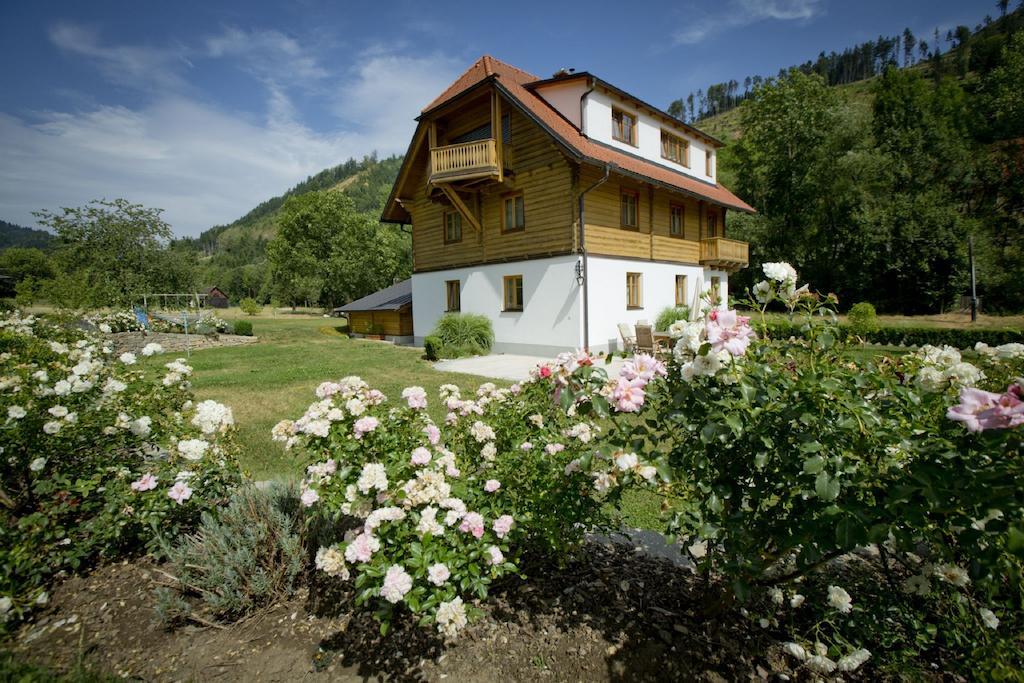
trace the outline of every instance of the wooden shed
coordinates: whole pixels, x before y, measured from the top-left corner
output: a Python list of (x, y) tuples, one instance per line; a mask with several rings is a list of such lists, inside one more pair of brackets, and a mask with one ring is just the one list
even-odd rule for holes
[(214, 286), (207, 291), (205, 297), (206, 305), (216, 308), (228, 308), (229, 302), (228, 296), (221, 290), (218, 287)]
[(412, 293), (411, 278), (335, 309), (334, 314), (345, 314), (349, 321), (349, 332), (365, 335), (382, 335), (390, 337), (409, 337), (413, 336)]

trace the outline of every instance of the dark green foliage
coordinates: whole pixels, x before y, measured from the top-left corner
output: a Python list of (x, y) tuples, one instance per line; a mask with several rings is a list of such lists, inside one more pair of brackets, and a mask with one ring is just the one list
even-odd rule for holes
[(254, 316), (260, 312), (262, 307), (260, 305), (255, 299), (249, 298), (245, 298), (240, 301), (239, 306), (242, 312), (246, 313), (247, 315)]
[(10, 298), (0, 298), (0, 312), (7, 312), (15, 310), (17, 307), (15, 300)]
[(233, 330), (235, 335), (249, 336), (253, 336), (253, 326), (251, 321), (245, 320), (238, 320), (234, 322)]
[(198, 599), (203, 612), (222, 620), (234, 620), (293, 593), (305, 568), (306, 556), (302, 534), (303, 516), (296, 485), (275, 483), (266, 491), (250, 485), (235, 492), (227, 505), (216, 515), (205, 513), (196, 532), (183, 537), (175, 544), (165, 543), (163, 548), (169, 560), (166, 569), (175, 587), (161, 589), (157, 596), (157, 612), (165, 623), (188, 618), (194, 608), (189, 599)]
[(494, 340), (494, 334), (490, 320), (486, 316), (475, 314), (451, 313), (442, 315), (431, 335), (440, 339), (442, 345), (438, 356), (446, 358), (453, 358), (468, 355), (483, 355), (489, 352)]
[[(1024, 331), (1017, 329), (968, 329), (954, 328), (881, 326), (874, 331), (861, 334), (857, 333), (851, 325), (842, 325), (837, 328), (837, 332), (843, 340), (853, 335), (861, 336), (869, 343), (891, 346), (922, 346), (928, 344), (936, 346), (948, 345), (961, 349), (971, 349), (980, 341), (992, 346), (1010, 343), (1024, 343)], [(754, 318), (752, 325), (772, 338), (803, 337), (802, 324), (776, 319), (768, 319), (764, 324)]]
[(122, 679), (114, 676), (77, 666), (67, 672), (61, 673), (18, 659), (13, 652), (0, 652), (0, 681), (16, 681), (20, 683), (113, 683)]
[(12, 248), (34, 248), (45, 249), (52, 245), (54, 237), (51, 233), (41, 230), (29, 228), (0, 220), (0, 250)]
[(666, 307), (660, 312), (655, 322), (655, 330), (660, 331), (667, 331), (670, 325), (680, 320), (686, 320), (689, 315), (689, 308), (685, 306), (676, 306), (674, 307)]
[(432, 335), (430, 335), (424, 338), (424, 347), (425, 355), (428, 360), (439, 360), (443, 347), (443, 343), (440, 337)]
[(855, 304), (850, 310), (847, 315), (850, 328), (855, 334), (862, 336), (877, 331), (879, 326), (875, 309), (873, 305), (867, 302), (860, 302)]

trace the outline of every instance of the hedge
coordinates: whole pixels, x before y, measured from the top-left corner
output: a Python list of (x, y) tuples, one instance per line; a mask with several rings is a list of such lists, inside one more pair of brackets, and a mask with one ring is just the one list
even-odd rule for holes
[[(973, 329), (953, 328), (883, 326), (860, 336), (870, 343), (893, 346), (922, 346), (928, 344), (936, 346), (947, 345), (962, 349), (973, 348), (979, 341), (994, 346), (1010, 343), (1024, 343), (1024, 330), (1014, 329)], [(762, 331), (766, 329), (769, 336), (776, 338), (802, 335), (801, 324), (784, 320), (772, 319), (763, 324), (759, 321), (751, 321), (754, 327)], [(839, 329), (843, 338), (855, 336), (849, 325), (842, 325)]]

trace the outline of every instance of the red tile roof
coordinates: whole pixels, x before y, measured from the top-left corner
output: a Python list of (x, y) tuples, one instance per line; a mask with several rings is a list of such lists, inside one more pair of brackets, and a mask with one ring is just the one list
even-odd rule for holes
[(613, 171), (639, 176), (687, 193), (701, 197), (726, 207), (747, 212), (755, 212), (752, 207), (721, 185), (701, 181), (653, 162), (642, 159), (596, 142), (587, 137), (541, 97), (529, 90), (527, 86), (541, 79), (534, 75), (507, 64), (485, 54), (455, 80), (444, 92), (424, 109), (424, 114), (431, 111), (484, 80), (494, 77), (497, 83), (530, 114), (546, 127), (569, 148), (579, 155), (592, 162), (611, 165)]

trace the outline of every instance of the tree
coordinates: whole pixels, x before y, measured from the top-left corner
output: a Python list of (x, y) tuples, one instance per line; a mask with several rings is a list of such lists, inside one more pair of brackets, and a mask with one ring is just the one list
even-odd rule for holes
[(53, 266), (47, 253), (37, 248), (11, 247), (0, 252), (0, 270), (19, 281), (27, 277), (42, 280), (52, 277), (53, 273)]
[[(172, 234), (170, 226), (160, 217), (162, 209), (148, 208), (122, 199), (92, 201), (84, 207), (64, 208), (59, 212), (41, 211), (35, 213), (40, 223), (51, 228), (57, 233), (59, 244), (54, 257), (57, 268), (85, 287), (84, 300), (90, 305), (126, 305), (144, 294), (160, 290), (183, 291), (194, 277), (191, 257), (185, 252), (172, 252), (168, 247)], [(76, 295), (67, 299), (78, 301), (83, 298)]]
[(289, 198), (281, 209), (278, 235), (267, 247), (277, 297), (293, 306), (310, 300), (331, 307), (359, 298), (394, 283), (394, 279), (407, 277), (411, 266), (408, 238), (393, 226), (380, 224), (368, 215), (357, 212), (351, 199), (341, 192), (322, 191)]
[(904, 29), (903, 38), (904, 62), (904, 67), (908, 66), (913, 62), (914, 52), (914, 48), (917, 42), (913, 33), (909, 27)]

